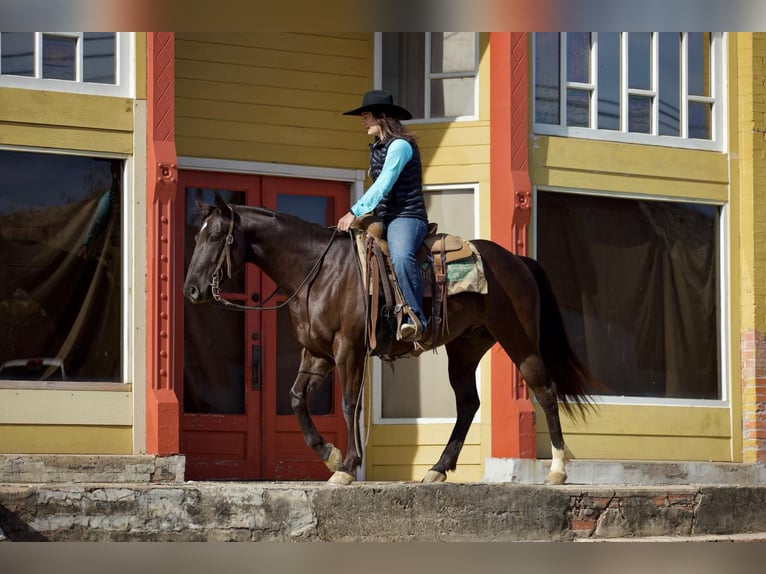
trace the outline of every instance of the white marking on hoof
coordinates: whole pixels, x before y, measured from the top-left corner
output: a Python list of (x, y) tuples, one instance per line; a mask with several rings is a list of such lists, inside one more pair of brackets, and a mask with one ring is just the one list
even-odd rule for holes
[(551, 472), (546, 476), (545, 484), (550, 485), (559, 485), (564, 483), (567, 479), (567, 474), (564, 472)]
[(328, 483), (332, 484), (345, 486), (351, 484), (355, 481), (355, 477), (349, 473), (342, 471), (337, 471), (328, 479)]
[(339, 449), (330, 443), (327, 443), (332, 447), (332, 451), (328, 457), (324, 462), (328, 469), (334, 472), (339, 470), (341, 466), (342, 462), (342, 455), (340, 449)]
[(422, 481), (424, 483), (428, 483), (445, 482), (447, 477), (446, 478), (446, 474), (433, 470), (429, 470), (425, 476)]
[(565, 465), (568, 459), (565, 449), (558, 449), (552, 445), (552, 458), (550, 471), (546, 479), (546, 484), (551, 484), (555, 485), (562, 484), (566, 481), (567, 477), (565, 469)]

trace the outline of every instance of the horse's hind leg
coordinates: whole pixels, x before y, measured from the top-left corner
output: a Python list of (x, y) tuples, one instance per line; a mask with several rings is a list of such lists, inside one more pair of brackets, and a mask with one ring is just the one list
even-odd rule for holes
[(303, 349), (299, 372), (290, 392), (292, 409), (296, 416), (303, 433), (306, 444), (316, 452), (319, 457), (332, 472), (336, 471), (340, 468), (342, 456), (340, 450), (331, 443), (326, 443), (315, 426), (308, 411), (307, 400), (313, 390), (321, 384), (334, 367), (332, 363), (326, 359), (312, 355), (309, 351)]
[(563, 484), (567, 478), (565, 466), (567, 460), (566, 453), (566, 447), (563, 436), (559, 414), (558, 399), (546, 368), (541, 357), (537, 354), (531, 354), (518, 364), (522, 376), (534, 394), (545, 415), (549, 430), (552, 449), (552, 458), (551, 467), (546, 479), (547, 484)]
[(474, 416), (480, 405), (480, 401), (476, 385), (475, 373), (480, 359), (495, 341), (488, 334), (484, 337), (475, 334), (470, 338), (461, 336), (446, 345), (448, 357), (448, 370), (450, 383), (455, 395), (457, 415), (456, 421), (446, 446), (437, 462), (428, 472), (422, 482), (441, 482), (446, 480), (446, 471), (455, 470), (458, 458)]

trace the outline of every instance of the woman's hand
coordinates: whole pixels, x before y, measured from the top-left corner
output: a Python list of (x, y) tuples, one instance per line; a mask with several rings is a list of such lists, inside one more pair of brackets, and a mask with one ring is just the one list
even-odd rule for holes
[(355, 219), (356, 218), (353, 213), (349, 212), (342, 216), (339, 220), (337, 226), (338, 231), (344, 232), (349, 230)]

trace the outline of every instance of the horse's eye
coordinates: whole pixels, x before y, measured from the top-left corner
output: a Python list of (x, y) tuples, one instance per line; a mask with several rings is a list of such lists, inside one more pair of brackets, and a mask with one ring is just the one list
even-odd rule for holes
[(217, 234), (212, 234), (207, 238), (208, 243), (216, 243), (220, 241), (221, 235)]

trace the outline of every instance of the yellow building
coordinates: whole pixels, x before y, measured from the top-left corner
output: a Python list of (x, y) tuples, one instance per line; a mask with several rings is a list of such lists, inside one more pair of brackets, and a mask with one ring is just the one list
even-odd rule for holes
[[(565, 438), (577, 459), (766, 461), (766, 390), (762, 378), (764, 288), (759, 280), (766, 251), (760, 247), (764, 139), (762, 67), (766, 35), (747, 33), (678, 34), (366, 33), (274, 33), (139, 33), (97, 37), (86, 34), (0, 34), (0, 159), (33, 194), (22, 202), (20, 190), (0, 183), (3, 252), (0, 256), (0, 308), (7, 351), (0, 363), (22, 360), (28, 375), (0, 373), (0, 451), (11, 453), (184, 453), (188, 478), (325, 478), (328, 472), (304, 444), (287, 397), (300, 350), (287, 333), (287, 315), (281, 311), (241, 313), (185, 308), (180, 290), (195, 231), (194, 202), (221, 190), (229, 201), (290, 211), (330, 226), (365, 189), (368, 139), (357, 118), (343, 116), (369, 88), (389, 88), (416, 116), (407, 126), (419, 138), (429, 215), (443, 231), (495, 240), (515, 251), (535, 256), (550, 273), (575, 349), (610, 387), (586, 422), (564, 419)], [(454, 399), (447, 380), (446, 352), (385, 366), (373, 359), (363, 416), (366, 449), (363, 477), (374, 480), (419, 480), (436, 461), (455, 423)], [(451, 481), (480, 481), (487, 457), (551, 457), (546, 426), (502, 351), (492, 349), (476, 373), (481, 403)], [(90, 221), (95, 220), (114, 165), (118, 167), (119, 208), (112, 211), (111, 248), (79, 254)], [(311, 406), (322, 432), (339, 446), (346, 436), (336, 382)], [(257, 270), (249, 270), (230, 295), (250, 305), (269, 296), (274, 284)], [(73, 187), (54, 193), (47, 171), (65, 169)], [(114, 70), (110, 76), (88, 75), (88, 61)], [(48, 254), (30, 269), (24, 254), (42, 250)], [(53, 293), (78, 284), (59, 307)], [(63, 359), (65, 375), (52, 374), (56, 366), (40, 359)], [(217, 363), (228, 365), (225, 374), (211, 369)], [(107, 280), (110, 298), (98, 295)]]

